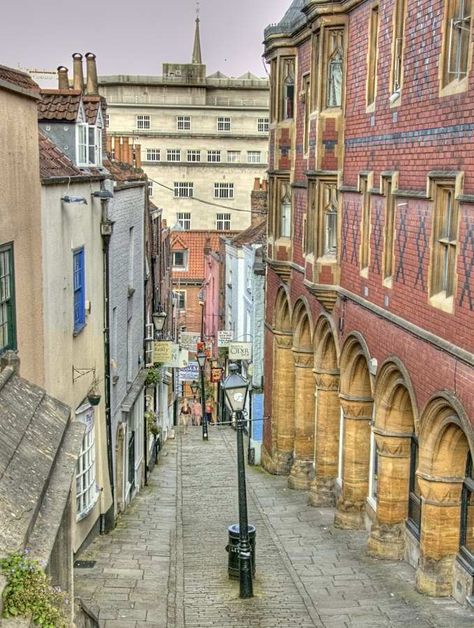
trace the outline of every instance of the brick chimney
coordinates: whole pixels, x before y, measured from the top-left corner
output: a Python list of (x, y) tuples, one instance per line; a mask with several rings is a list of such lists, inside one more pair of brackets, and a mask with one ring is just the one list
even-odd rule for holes
[(72, 55), (73, 59), (73, 89), (83, 91), (84, 87), (83, 67), (82, 60), (82, 54), (78, 53), (75, 53)]
[(267, 215), (268, 203), (267, 181), (265, 179), (261, 180), (257, 176), (254, 180), (254, 186), (251, 195), (251, 226), (253, 226), (261, 221)]
[(69, 88), (68, 69), (64, 66), (60, 66), (57, 68), (58, 78), (58, 89), (63, 90), (68, 90)]

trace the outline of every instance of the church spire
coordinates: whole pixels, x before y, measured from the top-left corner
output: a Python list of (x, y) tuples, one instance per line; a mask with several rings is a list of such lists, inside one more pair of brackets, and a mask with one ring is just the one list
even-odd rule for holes
[(192, 58), (192, 64), (202, 64), (200, 37), (199, 22), (200, 24), (199, 13), (199, 1), (196, 4), (196, 20), (194, 44)]

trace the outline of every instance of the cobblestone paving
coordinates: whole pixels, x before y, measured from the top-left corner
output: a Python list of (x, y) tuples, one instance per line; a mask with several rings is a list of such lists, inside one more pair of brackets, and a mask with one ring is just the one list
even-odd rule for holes
[(287, 479), (269, 475), (257, 467), (249, 467), (247, 480), (249, 521), (257, 527), (255, 597), (249, 600), (239, 600), (238, 582), (227, 578), (227, 526), (238, 521), (235, 433), (229, 428), (211, 427), (209, 442), (203, 442), (198, 427), (174, 441), (168, 441), (150, 480), (111, 534), (96, 539), (80, 558), (97, 561), (93, 569), (76, 569), (76, 592), (99, 616), (101, 626), (119, 628), (285, 628), (318, 626), (327, 628), (405, 626), (450, 628), (474, 626), (474, 615), (451, 600), (429, 599), (416, 593), (413, 586), (414, 571), (404, 563), (376, 561), (365, 553), (366, 533), (336, 530), (332, 525), (333, 510), (308, 507), (306, 493), (287, 489)]

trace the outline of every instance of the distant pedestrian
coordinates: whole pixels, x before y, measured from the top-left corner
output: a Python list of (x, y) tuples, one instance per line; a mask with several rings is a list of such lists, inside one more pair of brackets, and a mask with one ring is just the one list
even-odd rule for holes
[(207, 423), (210, 424), (215, 424), (215, 422), (213, 419), (213, 400), (210, 398), (208, 398), (205, 405), (205, 418)]
[(202, 407), (201, 403), (196, 399), (195, 399), (192, 406), (193, 424), (196, 425), (200, 427), (203, 414)]
[(188, 402), (189, 401), (185, 398), (180, 409), (179, 419), (181, 427), (184, 434), (187, 434), (189, 424), (192, 414), (192, 409)]

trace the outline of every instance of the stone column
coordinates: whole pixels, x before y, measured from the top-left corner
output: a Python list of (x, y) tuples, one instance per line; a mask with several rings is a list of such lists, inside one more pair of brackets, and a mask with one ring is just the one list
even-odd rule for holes
[(275, 332), (274, 336), (276, 345), (275, 350), (273, 385), (272, 389), (273, 403), (272, 421), (276, 434), (275, 448), (273, 454), (273, 473), (286, 476), (290, 470), (293, 460), (295, 430), (294, 423), (294, 364), (292, 352), (292, 333)]
[(408, 510), (411, 444), (411, 434), (401, 434), (386, 432), (375, 427), (374, 431), (378, 455), (378, 475), (376, 520), (372, 527), (368, 542), (368, 553), (373, 556), (385, 559), (402, 560), (404, 556), (405, 542), (405, 524), (408, 514)]
[(314, 360), (313, 351), (293, 349), (295, 370), (294, 385), (294, 419), (295, 425), (294, 458), (288, 483), (289, 488), (301, 490), (305, 490), (309, 488), (314, 475), (313, 463), (314, 459), (314, 383), (312, 371)]
[(370, 449), (371, 421), (373, 402), (371, 398), (355, 397), (340, 395), (340, 403), (344, 413), (343, 471), (342, 476), (342, 490), (336, 505), (335, 526), (346, 529), (364, 529), (364, 518), (366, 500), (368, 495), (368, 488)]
[(340, 407), (338, 390), (339, 386), (339, 371), (325, 371), (313, 370), (316, 382), (315, 401), (315, 478), (311, 484), (309, 496), (309, 503), (314, 506), (320, 506), (331, 507), (335, 505), (335, 482), (337, 475), (339, 444)]
[(431, 596), (452, 596), (453, 568), (453, 563), (459, 547), (460, 529), (460, 501), (463, 479), (457, 478), (445, 479), (418, 474), (422, 500), (420, 542), (420, 560), (416, 575), (416, 587), (418, 591)]

